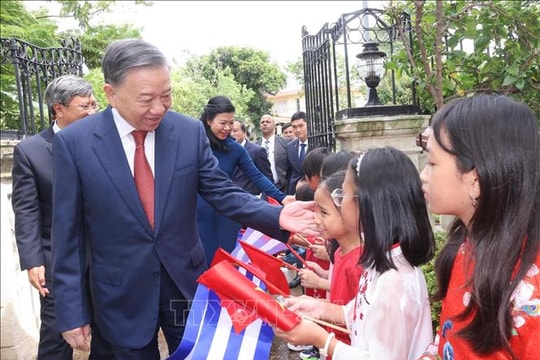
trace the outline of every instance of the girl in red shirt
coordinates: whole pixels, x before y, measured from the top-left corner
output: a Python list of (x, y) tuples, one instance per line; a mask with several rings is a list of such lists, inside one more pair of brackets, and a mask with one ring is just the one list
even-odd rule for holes
[(424, 193), (430, 208), (434, 213), (455, 215), (455, 220), (450, 229), (448, 242), (436, 260), (436, 270), (439, 288), (437, 296), (443, 302), (438, 333), (435, 343), (421, 359), (492, 359), (531, 360), (540, 358), (540, 142), (539, 129), (536, 116), (526, 105), (501, 95), (478, 95), (458, 99), (441, 108), (432, 119), (432, 133), (427, 142), (428, 163), (421, 175)]
[[(319, 186), (315, 193), (316, 214), (314, 221), (322, 231), (322, 236), (330, 240), (328, 251), (331, 263), (328, 275), (330, 282), (329, 301), (335, 304), (344, 305), (353, 299), (357, 293), (357, 288), (362, 268), (358, 264), (361, 252), (361, 240), (359, 235), (348, 230), (344, 225), (339, 208), (335, 204), (331, 195), (335, 189), (340, 189), (345, 178), (346, 171), (339, 171), (324, 180)], [(314, 272), (308, 269), (303, 269), (298, 273), (304, 284), (304, 279), (318, 277)], [(336, 338), (348, 344), (352, 343), (349, 335), (341, 332), (335, 332)], [(308, 262), (308, 266), (318, 270), (313, 263)], [(333, 328), (328, 330), (334, 332)]]

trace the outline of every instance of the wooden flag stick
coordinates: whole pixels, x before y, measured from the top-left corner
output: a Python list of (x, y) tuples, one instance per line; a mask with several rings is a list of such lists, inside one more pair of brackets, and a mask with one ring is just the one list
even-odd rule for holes
[(305, 237), (301, 234), (297, 233), (296, 235), (303, 241), (308, 245), (306, 246), (309, 246), (313, 244)]
[(302, 315), (303, 318), (307, 320), (309, 320), (321, 325), (331, 328), (344, 333), (346, 334), (350, 334), (352, 332), (351, 331), (347, 329), (333, 324), (328, 322), (311, 317), (306, 315)]

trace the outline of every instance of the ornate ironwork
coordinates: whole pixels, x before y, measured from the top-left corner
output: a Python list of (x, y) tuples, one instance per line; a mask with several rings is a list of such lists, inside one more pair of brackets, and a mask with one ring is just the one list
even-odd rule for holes
[[(364, 43), (377, 41), (391, 59), (394, 52), (395, 42), (399, 41), (397, 26), (386, 21), (384, 15), (384, 11), (379, 9), (366, 8), (350, 13), (342, 14), (338, 20), (330, 26), (327, 22), (316, 34), (309, 34), (306, 27), (302, 27), (302, 42), (306, 107), (308, 121), (310, 142), (314, 143), (317, 147), (324, 146), (334, 150), (336, 146), (334, 130), (334, 123), (337, 112), (342, 108), (349, 109), (354, 107), (352, 86), (361, 87), (360, 82), (352, 85), (352, 69), (355, 65), (352, 61), (361, 50)], [(410, 25), (404, 28), (409, 31), (409, 40), (412, 44), (412, 37), (409, 14), (403, 13), (401, 22)], [(393, 104), (396, 104), (396, 86), (394, 70), (391, 71), (392, 96)], [(411, 101), (415, 109), (416, 105), (414, 85), (412, 87), (413, 95)], [(339, 69), (338, 56), (343, 56), (343, 69)], [(343, 76), (339, 76), (339, 72), (343, 72)], [(344, 99), (339, 98), (344, 95)]]
[(44, 94), (46, 87), (51, 80), (61, 75), (70, 74), (82, 76), (83, 66), (83, 58), (79, 39), (71, 36), (61, 41), (61, 47), (43, 48), (16, 38), (0, 38), (1, 45), (0, 56), (0, 66), (10, 62), (13, 66), (16, 84), (16, 89), (2, 89), (6, 91), (16, 91), (16, 97), (18, 101), (21, 126), (19, 137), (26, 137), (35, 133), (46, 126), (45, 111), (50, 123), (50, 115), (45, 105)]

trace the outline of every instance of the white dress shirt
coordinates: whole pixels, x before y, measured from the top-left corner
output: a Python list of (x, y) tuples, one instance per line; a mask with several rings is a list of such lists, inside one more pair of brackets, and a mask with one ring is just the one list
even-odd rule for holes
[(261, 142), (261, 146), (266, 149), (267, 145), (266, 143), (268, 140), (268, 146), (267, 155), (271, 166), (271, 170), (273, 177), (274, 183), (278, 183), (279, 178), (278, 178), (275, 161), (275, 135), (272, 135), (270, 138), (266, 139), (263, 137)]
[[(131, 132), (137, 130), (130, 124), (119, 114), (117, 110), (113, 108), (112, 112), (115, 124), (118, 131), (127, 160), (131, 170), (132, 175), (134, 175), (135, 140), (131, 134)], [(145, 141), (145, 154), (151, 169), (155, 177), (154, 165), (155, 161), (155, 131), (149, 131), (146, 136)]]

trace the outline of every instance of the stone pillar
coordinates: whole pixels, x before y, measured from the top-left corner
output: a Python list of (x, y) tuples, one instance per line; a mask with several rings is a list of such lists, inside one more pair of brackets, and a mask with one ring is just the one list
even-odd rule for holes
[[(361, 152), (376, 147), (392, 146), (406, 153), (411, 159), (419, 171), (423, 169), (427, 160), (427, 154), (420, 147), (416, 145), (416, 139), (423, 129), (428, 126), (430, 115), (407, 114), (405, 115), (374, 115), (359, 117), (347, 117), (348, 111), (342, 111), (335, 124), (336, 138), (339, 143), (339, 147), (344, 150), (351, 150)], [(432, 225), (437, 229), (432, 217)]]
[(421, 148), (416, 145), (416, 139), (424, 127), (428, 126), (430, 115), (406, 114), (408, 115), (374, 115), (362, 117), (344, 118), (336, 121), (335, 126), (336, 138), (341, 149), (357, 151), (361, 152), (373, 147), (392, 146), (407, 153), (411, 158), (419, 170), (423, 169), (426, 159), (426, 155)]
[(336, 137), (340, 144), (342, 149), (358, 151), (364, 151), (371, 147), (392, 146), (404, 151), (419, 151), (423, 150), (416, 145), (416, 138), (423, 128), (427, 127), (430, 116), (412, 114), (414, 115), (375, 116), (348, 118), (336, 121), (335, 126)]
[(19, 263), (18, 254), (14, 234), (14, 218), (11, 203), (12, 186), (11, 181), (11, 173), (13, 154), (13, 148), (18, 141), (2, 140), (0, 145), (1, 171), (0, 191), (1, 229), (1, 313), (1, 349), (0, 358), (8, 360), (15, 359), (19, 360), (28, 359), (35, 359), (37, 352), (37, 347), (39, 336), (39, 315), (40, 305), (38, 292), (31, 286), (28, 280), (26, 271), (21, 271)]

